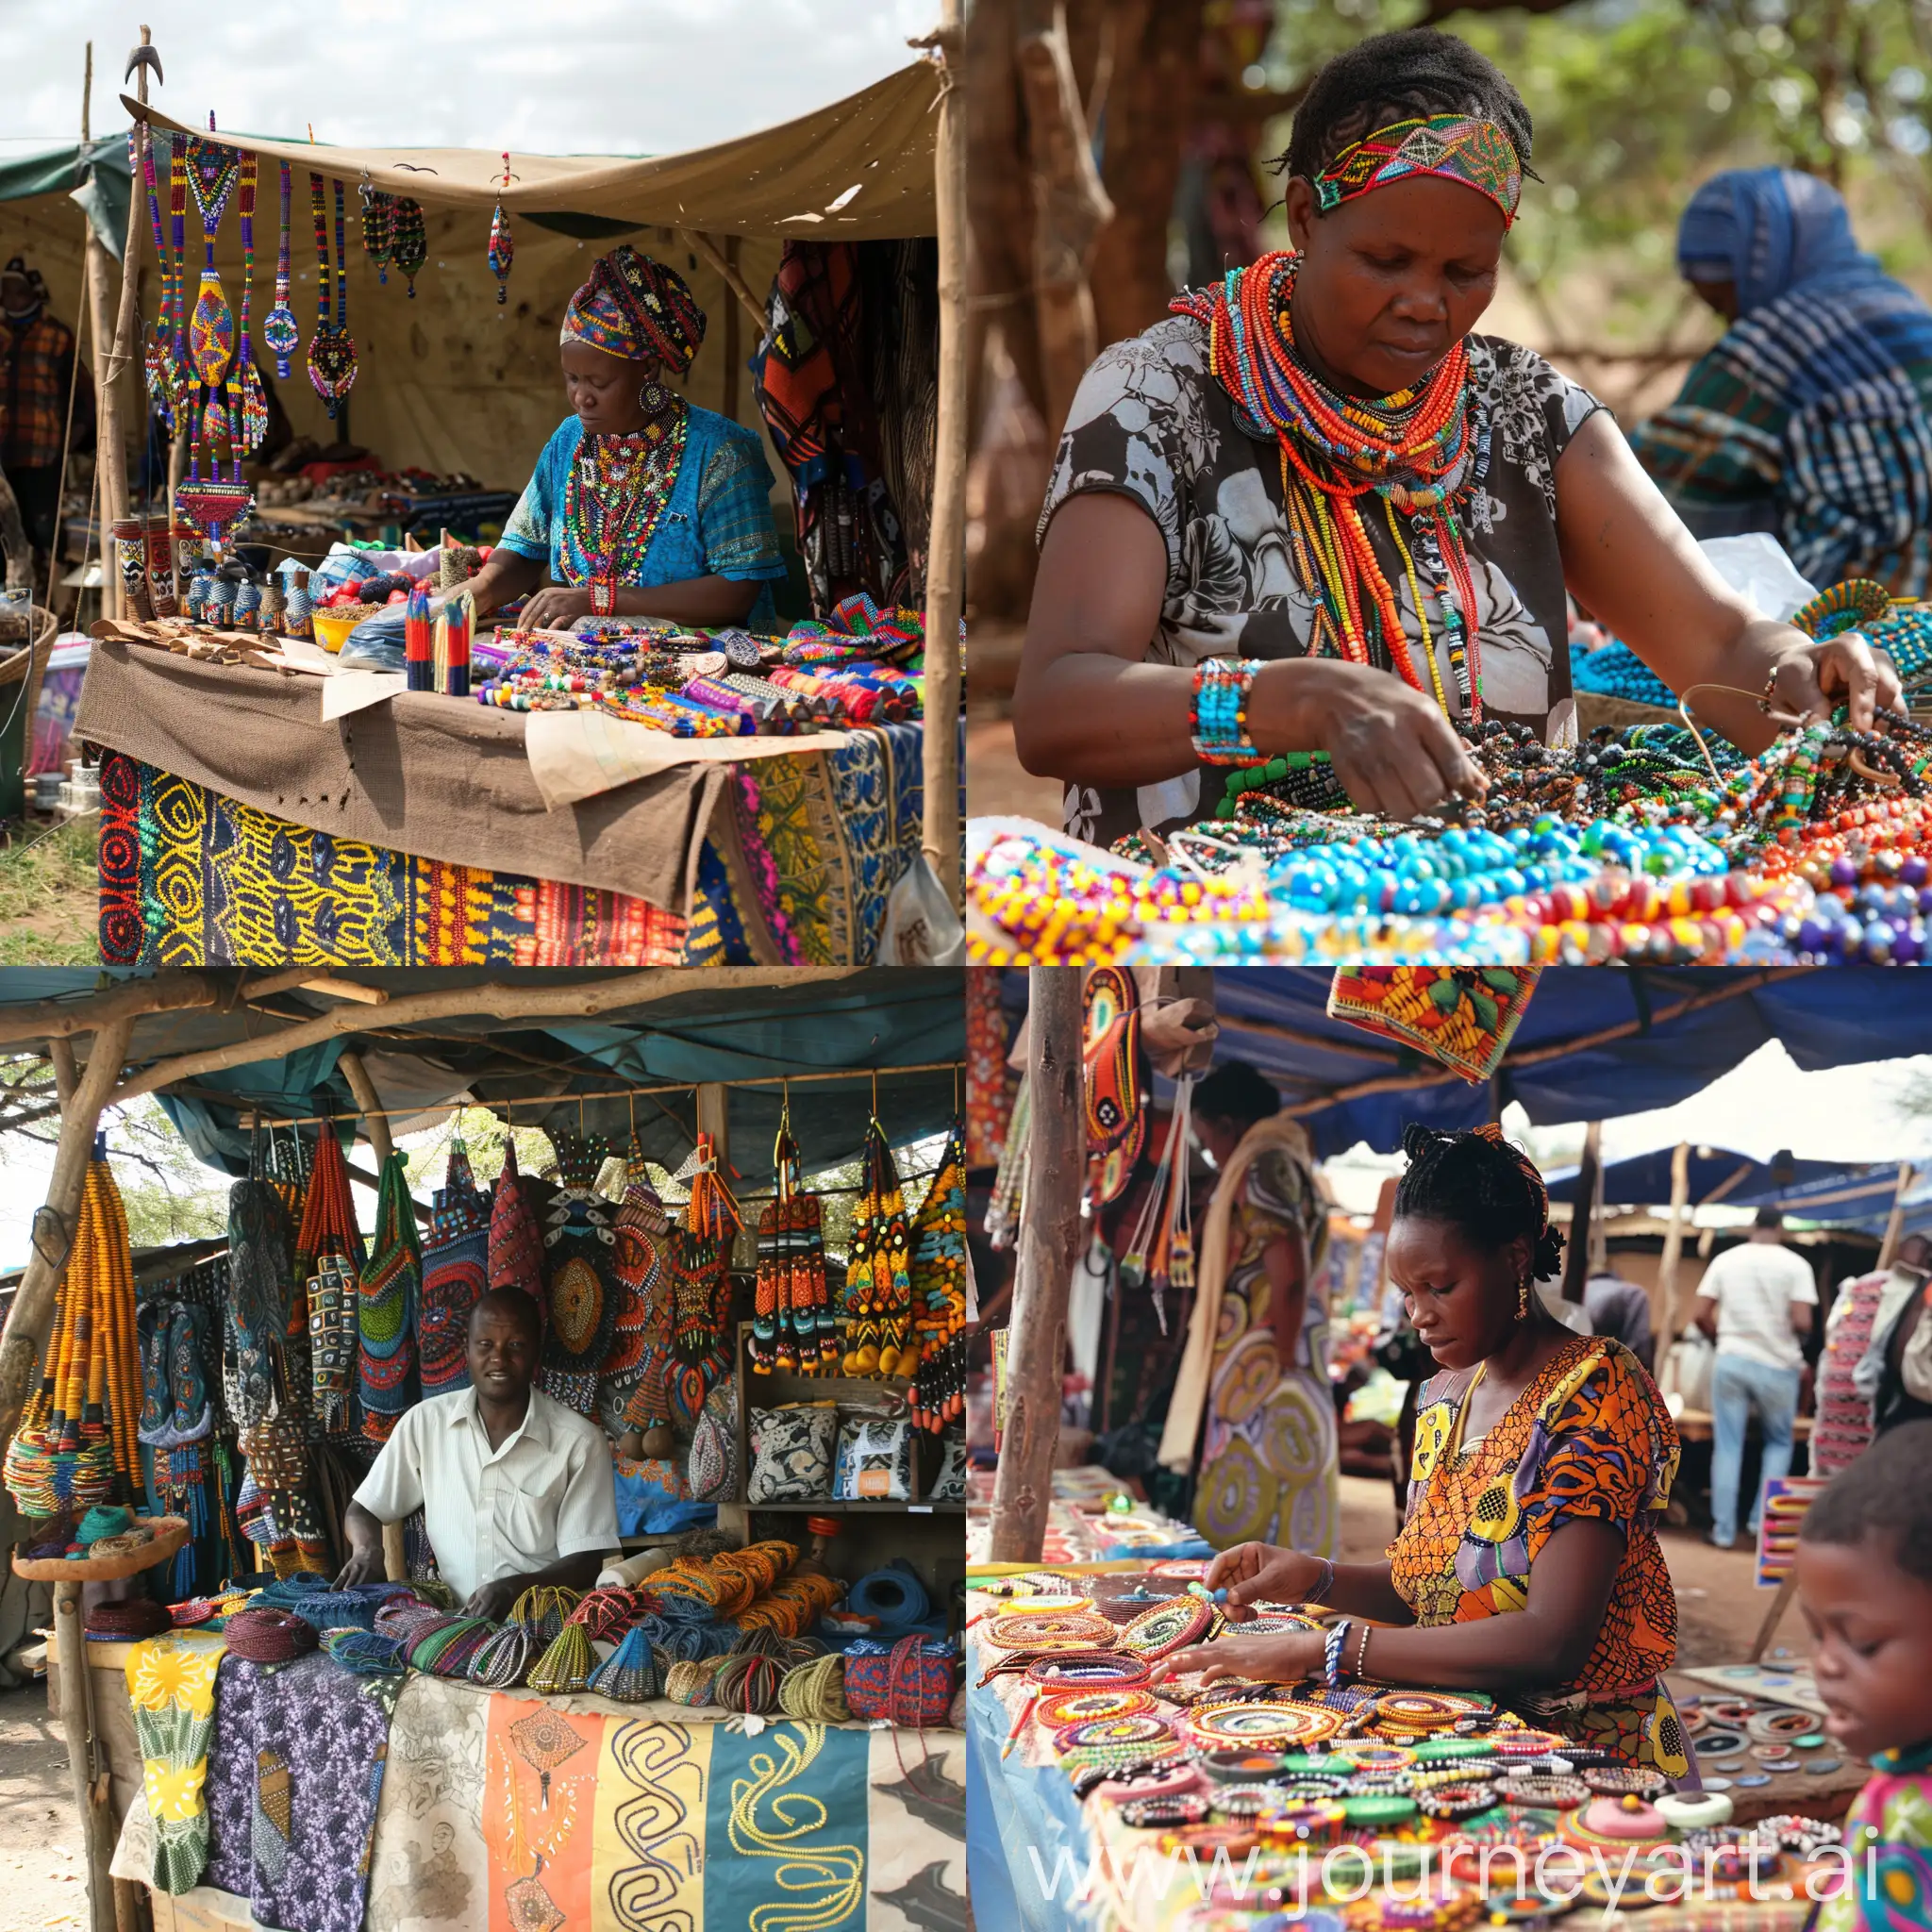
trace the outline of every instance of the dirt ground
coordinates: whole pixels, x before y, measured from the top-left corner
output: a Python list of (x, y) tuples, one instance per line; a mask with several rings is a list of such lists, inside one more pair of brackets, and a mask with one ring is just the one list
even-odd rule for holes
[(65, 1747), (58, 1724), (49, 1715), (44, 1682), (0, 1692), (0, 1932), (29, 1932), (29, 1928), (80, 1926), (87, 1921), (79, 1824), (72, 1795)]

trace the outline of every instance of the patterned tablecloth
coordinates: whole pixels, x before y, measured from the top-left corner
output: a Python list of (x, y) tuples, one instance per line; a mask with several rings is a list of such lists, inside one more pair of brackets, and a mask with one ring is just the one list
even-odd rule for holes
[(838, 747), (733, 765), (680, 870), (689, 892), (681, 907), (660, 907), (627, 893), (443, 862), (297, 824), (114, 750), (103, 754), (99, 874), (101, 958), (108, 964), (562, 965), (865, 964), (877, 949), (888, 895), (921, 850), (923, 726), (911, 723), (852, 730)]
[[(213, 1923), (274, 1924), (298, 1932), (965, 1932), (965, 1735), (769, 1720), (754, 1735), (744, 1722), (660, 1701), (631, 1707), (594, 1696), (537, 1697), (411, 1674), (393, 1695), (386, 1727), (337, 1724), (326, 1711), (367, 1703), (369, 1688), (315, 1657), (274, 1671), (224, 1659), (206, 1788), (210, 1827), (207, 1876), (181, 1900)], [(149, 1879), (151, 1829), (145, 1802), (128, 1807), (112, 1868), (116, 1876)], [(313, 1712), (308, 1739), (263, 1718), (264, 1698)]]

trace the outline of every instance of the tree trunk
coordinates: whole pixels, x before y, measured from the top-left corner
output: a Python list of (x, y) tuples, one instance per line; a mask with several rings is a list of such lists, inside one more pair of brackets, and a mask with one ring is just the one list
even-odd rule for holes
[(1030, 1142), (1008, 1357), (1007, 1402), (992, 1510), (991, 1557), (996, 1562), (1038, 1562), (1042, 1552), (1060, 1419), (1068, 1295), (1079, 1234), (1085, 1159), (1082, 1099), (1081, 1013), (1082, 970), (1075, 967), (1036, 967), (1029, 970)]
[(1169, 232), (1184, 145), (1197, 91), (1204, 0), (1124, 0), (1119, 11), (1117, 62), (1109, 89), (1103, 182), (1117, 212), (1097, 242), (1091, 272), (1099, 342), (1103, 345), (1136, 334), (1164, 317), (1174, 290), (1168, 268)]
[(1052, 426), (1065, 422), (1074, 391), (1097, 350), (1095, 310), (1088, 274), (1098, 234), (1115, 214), (1095, 168), (1068, 45), (1064, 5), (1026, 0), (1016, 56), (1026, 116), (1034, 217), (1031, 279), (1045, 395), (1045, 421)]

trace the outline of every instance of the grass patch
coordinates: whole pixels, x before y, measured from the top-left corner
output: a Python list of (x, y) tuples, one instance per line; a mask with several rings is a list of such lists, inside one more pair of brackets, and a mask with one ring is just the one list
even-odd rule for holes
[(67, 823), (49, 832), (23, 831), (12, 843), (0, 847), (0, 965), (94, 965), (99, 963), (97, 853), (100, 821), (97, 815)]

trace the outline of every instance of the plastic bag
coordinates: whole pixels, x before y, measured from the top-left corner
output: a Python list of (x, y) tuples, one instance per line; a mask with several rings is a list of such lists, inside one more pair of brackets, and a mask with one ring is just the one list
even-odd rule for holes
[(1764, 531), (1701, 540), (1699, 547), (1730, 587), (1747, 597), (1763, 616), (1785, 621), (1817, 594), (1815, 588), (1802, 575), (1777, 539)]
[(923, 853), (892, 888), (887, 901), (882, 930), (874, 963), (897, 966), (952, 966), (964, 964), (964, 925)]

